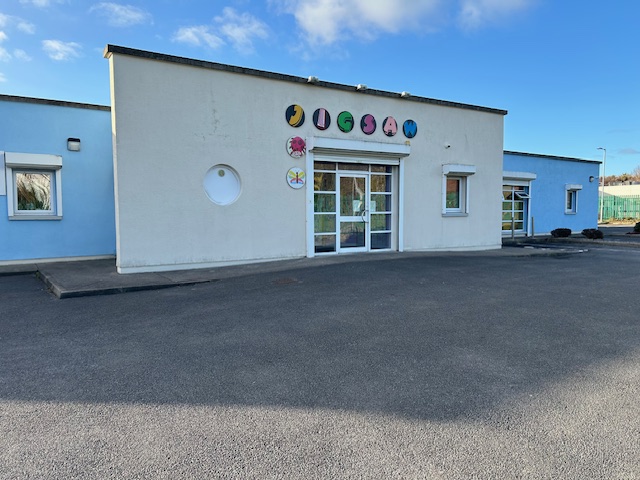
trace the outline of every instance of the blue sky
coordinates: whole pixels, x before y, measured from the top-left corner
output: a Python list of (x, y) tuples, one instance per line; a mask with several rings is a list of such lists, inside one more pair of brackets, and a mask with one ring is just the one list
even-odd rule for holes
[(640, 3), (633, 0), (365, 0), (133, 0), (118, 2), (82, 0), (2, 0), (0, 7), (0, 93), (109, 105), (108, 62), (101, 56), (106, 43), (301, 76), (315, 75), (323, 80), (347, 84), (363, 83), (374, 88), (509, 110), (505, 120), (505, 149), (600, 160), (603, 154), (596, 147), (607, 147), (607, 174), (629, 172), (640, 164)]

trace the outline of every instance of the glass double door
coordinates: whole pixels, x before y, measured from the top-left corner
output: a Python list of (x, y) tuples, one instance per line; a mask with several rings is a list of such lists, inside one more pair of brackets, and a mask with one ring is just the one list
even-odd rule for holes
[(368, 175), (348, 174), (338, 174), (339, 202), (337, 216), (338, 229), (339, 233), (338, 252), (344, 252), (349, 251), (353, 252), (366, 251), (370, 250), (370, 188)]
[(389, 165), (370, 165), (364, 164), (327, 162), (314, 162), (314, 204), (313, 241), (315, 254), (362, 252), (373, 250), (392, 250), (394, 232), (393, 167)]

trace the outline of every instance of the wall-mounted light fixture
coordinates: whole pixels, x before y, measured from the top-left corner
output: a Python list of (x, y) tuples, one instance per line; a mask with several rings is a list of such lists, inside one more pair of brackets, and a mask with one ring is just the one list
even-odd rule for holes
[(594, 182), (595, 178), (594, 176), (590, 176), (589, 178), (589, 182), (591, 183)]
[(357, 84), (356, 86), (356, 90), (360, 91), (364, 91), (368, 89), (367, 85), (363, 84)]
[(70, 151), (80, 151), (81, 147), (81, 142), (79, 138), (68, 138), (67, 141), (67, 149)]
[(307, 79), (307, 83), (314, 84), (318, 83), (319, 80), (317, 76), (309, 76)]
[(406, 91), (402, 91), (400, 94), (401, 97), (403, 98), (407, 98), (411, 96), (411, 94), (410, 93)]

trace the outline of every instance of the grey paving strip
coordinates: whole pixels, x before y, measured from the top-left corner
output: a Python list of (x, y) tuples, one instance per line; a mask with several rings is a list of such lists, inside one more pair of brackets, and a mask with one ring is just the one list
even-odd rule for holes
[(510, 257), (557, 256), (584, 253), (585, 249), (568, 247), (529, 245), (518, 244), (495, 250), (471, 252), (397, 252), (375, 253), (367, 255), (332, 256), (274, 261), (222, 267), (149, 273), (117, 274), (114, 260), (99, 260), (68, 262), (44, 263), (35, 265), (37, 274), (54, 296), (60, 299), (117, 294), (149, 290), (155, 290), (215, 282), (225, 279), (251, 275), (268, 272), (284, 272), (300, 268), (310, 268), (343, 263), (357, 263), (378, 260), (390, 260), (409, 257), (448, 256), (491, 256)]
[(35, 274), (38, 270), (37, 265), (33, 264), (19, 264), (15, 265), (6, 265), (0, 267), (0, 276), (24, 275), (27, 274)]

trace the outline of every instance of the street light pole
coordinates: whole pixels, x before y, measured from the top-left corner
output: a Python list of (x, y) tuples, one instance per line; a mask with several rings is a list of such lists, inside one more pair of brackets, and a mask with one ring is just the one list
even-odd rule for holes
[(602, 223), (603, 219), (604, 196), (604, 192), (606, 172), (606, 148), (602, 147), (597, 147), (598, 150), (603, 150), (603, 164), (602, 187), (602, 191), (600, 195), (600, 200), (599, 219), (599, 223)]

